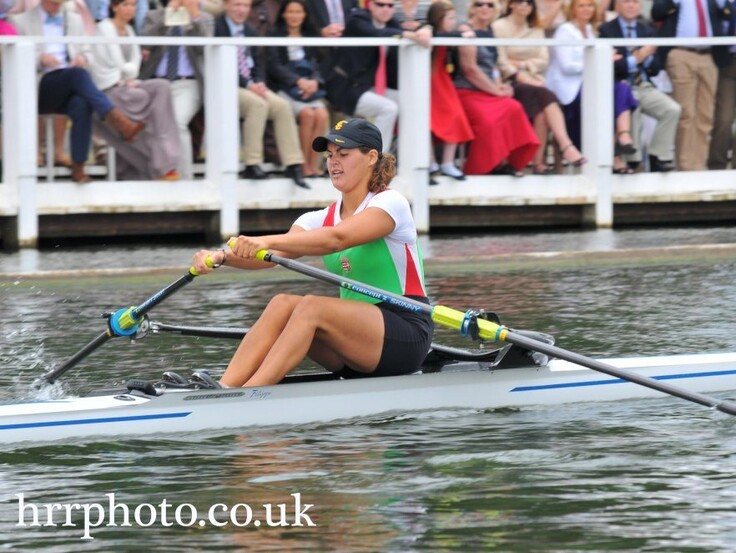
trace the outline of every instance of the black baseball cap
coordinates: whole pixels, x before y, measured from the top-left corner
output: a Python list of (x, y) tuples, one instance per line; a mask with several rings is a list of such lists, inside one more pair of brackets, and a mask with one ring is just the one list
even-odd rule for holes
[(354, 118), (355, 119), (342, 120), (338, 121), (330, 130), (326, 136), (322, 136), (315, 138), (312, 144), (313, 151), (322, 152), (327, 151), (328, 143), (332, 143), (342, 148), (356, 148), (364, 146), (373, 149), (377, 150), (380, 156), (382, 149), (382, 139), (380, 131), (375, 125), (364, 119)]

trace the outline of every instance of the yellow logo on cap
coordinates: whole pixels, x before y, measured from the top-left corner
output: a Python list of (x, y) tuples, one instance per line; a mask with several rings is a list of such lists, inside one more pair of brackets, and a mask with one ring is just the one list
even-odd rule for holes
[(343, 126), (344, 125), (348, 123), (348, 121), (346, 120), (339, 120), (335, 125), (334, 129), (337, 130), (341, 130)]
[(335, 138), (334, 141), (337, 142), (341, 143), (345, 143), (345, 141), (338, 138)]

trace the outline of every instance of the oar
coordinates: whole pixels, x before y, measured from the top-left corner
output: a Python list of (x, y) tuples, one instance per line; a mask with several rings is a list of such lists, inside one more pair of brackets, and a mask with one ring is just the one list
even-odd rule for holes
[[(62, 375), (96, 350), (111, 338), (119, 336), (131, 336), (136, 332), (146, 313), (193, 280), (198, 274), (192, 266), (190, 271), (136, 307), (124, 308), (110, 315), (107, 330), (99, 335), (65, 362), (49, 371), (33, 383), (37, 387), (45, 383), (52, 384)], [(209, 257), (207, 263), (213, 265)]]
[[(501, 340), (529, 350), (537, 351), (612, 376), (637, 384), (732, 415), (736, 415), (736, 403), (694, 392), (642, 375), (613, 366), (529, 337), (502, 325), (478, 318), (477, 322), (480, 338), (495, 341)], [(338, 276), (321, 269), (297, 261), (272, 254), (264, 249), (257, 253), (258, 259), (280, 265), (286, 268), (317, 279), (410, 311), (428, 314), (435, 323), (467, 333), (471, 320), (470, 312), (466, 313), (440, 305), (432, 306), (364, 284), (354, 280)]]

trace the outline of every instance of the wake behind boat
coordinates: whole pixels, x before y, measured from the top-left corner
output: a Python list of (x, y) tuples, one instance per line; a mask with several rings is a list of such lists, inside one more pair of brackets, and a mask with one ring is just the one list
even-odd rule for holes
[[(295, 376), (278, 385), (265, 387), (191, 390), (165, 390), (159, 395), (150, 395), (137, 390), (124, 389), (90, 397), (5, 404), (0, 405), (0, 443), (33, 442), (71, 439), (182, 433), (268, 426), (318, 423), (396, 412), (464, 408), (477, 409), (514, 408), (582, 402), (612, 401), (651, 397), (662, 397), (662, 393), (618, 378), (608, 377), (557, 358), (539, 367), (530, 358), (526, 366), (505, 369), (503, 348), (494, 353), (501, 359), (475, 362), (463, 361), (427, 368), (421, 373), (403, 376), (341, 380), (329, 375)], [(736, 353), (607, 359), (607, 364), (661, 381), (675, 382), (687, 390), (702, 392), (736, 391)]]

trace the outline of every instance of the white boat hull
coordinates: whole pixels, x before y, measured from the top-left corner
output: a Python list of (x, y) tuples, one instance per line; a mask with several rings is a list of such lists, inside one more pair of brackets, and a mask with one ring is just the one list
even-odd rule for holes
[[(513, 369), (447, 370), (436, 373), (380, 378), (293, 383), (265, 387), (171, 392), (155, 397), (135, 393), (82, 398), (0, 404), (0, 443), (34, 442), (86, 438), (178, 433), (208, 430), (292, 424), (306, 424), (395, 412), (449, 408), (471, 408), (486, 409), (667, 396), (663, 393), (554, 359), (548, 366)], [(682, 388), (703, 393), (736, 390), (736, 353), (722, 353), (639, 358), (605, 359), (606, 363), (665, 381)]]

